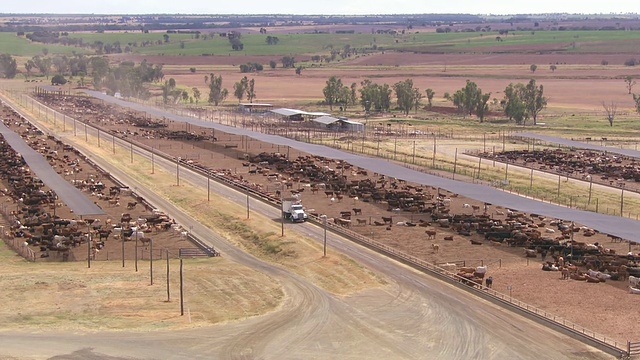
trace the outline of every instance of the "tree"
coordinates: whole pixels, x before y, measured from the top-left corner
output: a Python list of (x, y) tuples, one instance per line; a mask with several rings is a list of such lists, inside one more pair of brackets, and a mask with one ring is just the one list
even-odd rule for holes
[(52, 63), (51, 59), (47, 57), (42, 57), (38, 55), (32, 58), (33, 61), (35, 65), (43, 75), (45, 75), (48, 80), (49, 76), (49, 75)]
[(69, 62), (67, 57), (65, 56), (61, 56), (59, 57), (54, 57), (52, 60), (53, 67), (55, 68), (57, 74), (61, 74), (64, 75), (68, 73), (69, 66)]
[(86, 73), (82, 71), (81, 70), (78, 74), (78, 75), (80, 78), (78, 82), (78, 83), (80, 87), (84, 87), (85, 85), (85, 81)]
[(234, 96), (239, 99), (238, 100), (240, 103), (244, 97), (246, 91), (248, 86), (248, 79), (245, 75), (240, 81), (235, 83), (234, 86)]
[(350, 97), (351, 93), (350, 88), (346, 86), (342, 86), (339, 90), (337, 98), (337, 103), (341, 104), (341, 111), (345, 110), (346, 112), (347, 107), (350, 103)]
[(368, 80), (361, 81), (361, 86), (358, 90), (360, 93), (360, 104), (362, 105), (366, 112), (368, 112), (372, 109), (376, 111), (388, 111), (391, 106), (391, 95), (393, 91), (388, 84), (379, 85)]
[(459, 112), (460, 112), (465, 116), (470, 115), (477, 110), (477, 105), (479, 101), (480, 97), (482, 93), (475, 82), (468, 80), (467, 79), (465, 87), (456, 91), (453, 95), (445, 96), (448, 100), (453, 102), (454, 106), (456, 106)]
[(192, 89), (193, 95), (193, 97), (196, 101), (196, 105), (197, 104), (201, 96), (201, 92), (200, 91), (197, 87), (193, 87)]
[(632, 93), (632, 89), (636, 84), (636, 80), (631, 76), (627, 76), (624, 81), (625, 81), (626, 87), (628, 91), (628, 95)]
[(222, 76), (216, 76), (211, 72), (209, 80), (209, 90), (210, 90), (208, 99), (209, 103), (213, 103), (217, 107), (221, 102), (225, 100), (228, 95), (228, 90), (222, 87)]
[(430, 88), (425, 90), (428, 103), (428, 110), (431, 110), (432, 108), (432, 101), (435, 94), (435, 92), (431, 89)]
[(9, 54), (0, 54), (0, 73), (3, 78), (12, 79), (17, 75), (17, 63), (15, 59)]
[(489, 108), (488, 103), (489, 98), (490, 100), (491, 93), (484, 93), (483, 95), (479, 89), (479, 95), (477, 104), (476, 109), (476, 114), (478, 117), (480, 121), (480, 123), (482, 123), (484, 119), (484, 117)]
[(323, 94), (326, 102), (329, 106), (332, 111), (332, 106), (338, 102), (341, 94), (340, 93), (343, 87), (342, 80), (335, 76), (331, 76), (326, 82), (325, 88), (323, 88)]
[(170, 94), (172, 90), (172, 87), (169, 81), (165, 81), (165, 82), (162, 87), (162, 93), (163, 103), (167, 105), (168, 101)]
[(244, 47), (244, 45), (239, 38), (235, 37), (237, 38), (230, 38), (229, 40), (234, 51), (242, 51)]
[(602, 105), (604, 109), (611, 127), (613, 126), (614, 119), (617, 113), (617, 106), (618, 105), (613, 102), (610, 103), (610, 104), (606, 104), (603, 100)]
[(467, 80), (464, 88), (462, 89), (464, 93), (463, 96), (463, 110), (470, 115), (476, 110), (482, 94), (482, 92), (475, 82)]
[(274, 45), (278, 44), (279, 40), (279, 38), (275, 36), (267, 36), (265, 40), (268, 45)]
[(556, 72), (555, 71), (557, 68), (557, 66), (552, 64), (551, 66), (550, 64), (550, 69), (552, 72)]
[(488, 103), (491, 93), (483, 93), (474, 81), (467, 80), (465, 87), (456, 91), (452, 97), (449, 93), (445, 93), (444, 98), (452, 102), (464, 116), (475, 114), (479, 119), (483, 123), (485, 115), (488, 110)]
[(168, 43), (169, 41), (169, 35), (167, 34), (163, 34), (163, 38), (165, 43)]
[(505, 114), (509, 117), (510, 120), (515, 120), (516, 124), (521, 124), (526, 118), (526, 112), (525, 105), (520, 96), (521, 90), (524, 86), (524, 85), (520, 83), (515, 85), (514, 84), (510, 84), (506, 87), (504, 92), (505, 96), (504, 100), (502, 102), (504, 109)]
[(354, 106), (357, 102), (357, 84), (354, 82), (353, 82), (350, 87), (349, 99), (349, 103)]
[(277, 62), (273, 60), (270, 60), (269, 63), (269, 65), (271, 69), (275, 69), (277, 65)]
[(636, 110), (639, 114), (640, 112), (640, 96), (635, 94), (633, 94), (633, 98), (636, 106)]
[(414, 109), (417, 114), (418, 109), (420, 105), (420, 101), (423, 97), (422, 93), (420, 92), (418, 88), (414, 88)]
[(544, 92), (543, 85), (536, 86), (536, 81), (532, 78), (524, 88), (522, 94), (522, 100), (525, 105), (525, 108), (528, 116), (533, 120), (533, 124), (536, 125), (537, 121), (537, 117), (540, 112), (546, 107), (548, 98), (544, 97)]
[(295, 71), (296, 75), (301, 75), (302, 71), (304, 68), (302, 66), (298, 66)]
[(67, 81), (62, 74), (55, 74), (51, 79), (51, 84), (55, 86), (58, 85), (63, 85), (67, 83)]
[(530, 66), (530, 70), (532, 73), (536, 73), (535, 72), (537, 69), (537, 65), (533, 64), (531, 65)]
[(27, 77), (31, 76), (31, 71), (36, 67), (32, 59), (29, 59), (24, 65), (25, 69), (27, 72)]
[(295, 66), (295, 61), (294, 57), (288, 56), (284, 56), (283, 58), (282, 56), (281, 62), (283, 66), (283, 68), (294, 68)]
[(247, 99), (248, 99), (251, 104), (256, 97), (255, 86), (255, 80), (253, 79), (251, 79), (248, 83), (246, 90)]
[(415, 98), (417, 93), (416, 90), (420, 90), (413, 87), (413, 81), (410, 79), (406, 79), (406, 80), (398, 82), (392, 86), (396, 94), (397, 102), (399, 108), (403, 111), (405, 115), (408, 115), (409, 111), (413, 108), (416, 102)]

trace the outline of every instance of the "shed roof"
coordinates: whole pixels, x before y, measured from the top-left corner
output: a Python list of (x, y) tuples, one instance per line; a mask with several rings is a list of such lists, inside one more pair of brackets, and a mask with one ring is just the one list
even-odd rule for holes
[(351, 120), (346, 120), (343, 119), (339, 120), (347, 124), (354, 125), (360, 125), (364, 126), (364, 124), (363, 123)]
[(249, 107), (273, 107), (273, 105), (268, 103), (239, 103), (240, 106)]
[(329, 116), (322, 116), (311, 120), (313, 121), (327, 125), (332, 124), (336, 122), (340, 121), (340, 119)]
[(302, 110), (285, 108), (281, 108), (277, 109), (271, 110), (271, 112), (281, 115), (286, 116), (300, 115), (319, 116), (327, 116), (331, 115), (326, 113), (320, 112), (307, 112)]

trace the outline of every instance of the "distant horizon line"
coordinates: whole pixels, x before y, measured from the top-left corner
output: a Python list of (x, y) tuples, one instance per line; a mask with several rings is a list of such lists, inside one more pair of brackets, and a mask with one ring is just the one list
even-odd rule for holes
[(349, 14), (316, 14), (310, 13), (306, 14), (290, 13), (258, 13), (252, 14), (230, 13), (61, 13), (46, 12), (40, 13), (35, 12), (31, 13), (24, 13), (0, 12), (0, 16), (13, 16), (17, 15), (22, 16), (36, 15), (43, 16), (49, 15), (86, 16), (159, 16), (157, 15), (166, 16), (244, 16), (248, 17), (255, 16), (299, 16), (322, 17), (359, 17), (382, 16), (410, 16), (433, 15), (458, 15), (491, 16), (499, 17), (510, 16), (530, 16), (559, 15), (582, 16), (604, 16), (639, 15), (638, 12), (580, 13), (558, 12), (509, 13), (504, 14), (494, 13), (454, 13), (450, 12), (414, 13), (393, 13)]

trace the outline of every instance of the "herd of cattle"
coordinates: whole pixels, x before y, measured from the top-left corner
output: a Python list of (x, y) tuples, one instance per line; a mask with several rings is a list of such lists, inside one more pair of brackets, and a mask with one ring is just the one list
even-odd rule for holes
[[(453, 234), (469, 238), (471, 245), (505, 245), (511, 247), (523, 247), (525, 257), (545, 257), (548, 253), (550, 260), (543, 270), (557, 270), (568, 274), (567, 278), (595, 282), (607, 279), (622, 280), (630, 276), (640, 276), (639, 257), (632, 253), (616, 254), (614, 249), (606, 248), (596, 240), (592, 243), (574, 240), (574, 235), (582, 234), (581, 239), (597, 236), (598, 231), (587, 227), (574, 225), (563, 221), (506, 209), (502, 211), (488, 203), (475, 204), (465, 203), (460, 208), (465, 212), (455, 214), (451, 212), (453, 202), (463, 201), (454, 194), (427, 186), (413, 186), (402, 180), (373, 174), (373, 181), (365, 169), (355, 168), (342, 161), (307, 155), (289, 160), (281, 153), (262, 153), (251, 157), (244, 165), (249, 168), (248, 174), (260, 174), (274, 182), (282, 182), (282, 188), (294, 195), (307, 191), (314, 193), (322, 191), (326, 197), (339, 203), (344, 199), (357, 199), (365, 203), (370, 203), (390, 215), (370, 220), (355, 217), (362, 214), (361, 207), (338, 211), (333, 219), (336, 224), (358, 230), (356, 226), (380, 226), (390, 230), (395, 226), (414, 227), (428, 239), (434, 239), (438, 233), (444, 233), (443, 240), (453, 240)], [(469, 278), (471, 283), (478, 283), (478, 276), (466, 276), (464, 272), (458, 274), (462, 277)], [(408, 214), (417, 221), (393, 221), (394, 217), (405, 220)], [(433, 243), (432, 250), (437, 253), (440, 245)], [(599, 277), (589, 275), (589, 271), (602, 273)], [(610, 241), (623, 241), (619, 238), (611, 236)], [(246, 182), (247, 178), (239, 177)]]
[(21, 136), (30, 147), (42, 154), (59, 175), (71, 182), (99, 206), (111, 214), (99, 215), (94, 218), (78, 219), (38, 177), (33, 174), (22, 157), (5, 141), (0, 141), (0, 180), (7, 187), (0, 190), (10, 225), (3, 235), (12, 238), (24, 238), (24, 244), (39, 252), (41, 260), (74, 260), (77, 247), (91, 240), (91, 254), (94, 259), (107, 244), (111, 234), (118, 239), (131, 240), (137, 238), (144, 245), (149, 243), (154, 231), (165, 231), (174, 227), (175, 222), (163, 213), (155, 212), (148, 213), (144, 206), (138, 206), (143, 200), (110, 179), (106, 173), (89, 165), (82, 155), (73, 148), (50, 136), (46, 136), (10, 108), (2, 106), (2, 119), (7, 127)]
[[(554, 259), (553, 266), (560, 258), (575, 265), (587, 265), (584, 259), (595, 257), (601, 260), (589, 266), (600, 265), (592, 271), (612, 272), (613, 266), (625, 266), (626, 274), (637, 275), (637, 258), (627, 254), (616, 254), (595, 241), (591, 243), (573, 240), (572, 234), (581, 234), (583, 238), (596, 235), (597, 231), (582, 227), (575, 227), (562, 221), (500, 208), (487, 203), (479, 203), (469, 199), (457, 199), (456, 195), (442, 189), (410, 184), (402, 180), (369, 173), (364, 169), (353, 167), (344, 161), (306, 155), (291, 159), (285, 154), (264, 152), (256, 155), (248, 154), (243, 163), (247, 173), (238, 174), (230, 169), (214, 169), (210, 166), (191, 161), (190, 165), (215, 173), (237, 183), (262, 192), (269, 198), (276, 199), (285, 196), (298, 196), (305, 191), (315, 194), (322, 194), (338, 208), (352, 200), (374, 206), (383, 214), (378, 218), (362, 218), (361, 205), (338, 210), (332, 218), (336, 224), (365, 235), (369, 234), (367, 227), (380, 227), (388, 231), (398, 227), (411, 228), (426, 239), (453, 240), (454, 235), (466, 237), (472, 245), (491, 245), (504, 244), (510, 247), (521, 247), (525, 249), (525, 256), (540, 256), (544, 252)], [(540, 168), (576, 176), (597, 175), (604, 179), (636, 179), (633, 175), (635, 164), (632, 159), (622, 164), (622, 159), (611, 155), (592, 152), (565, 152), (557, 150), (528, 151), (482, 155), (525, 164), (537, 163)], [(116, 107), (93, 101), (87, 105), (94, 111), (84, 114), (76, 96), (62, 98), (45, 98), (50, 103), (56, 103), (58, 108), (66, 101), (65, 107), (77, 107), (73, 116), (92, 122), (120, 124), (121, 136), (139, 135), (147, 139), (191, 140), (210, 140), (203, 130), (188, 132), (164, 129), (165, 121), (153, 121), (137, 114), (118, 115)], [(452, 207), (453, 202), (469, 202), (460, 207)], [(432, 244), (432, 251), (437, 252), (442, 244)], [(195, 137), (182, 136), (188, 134)]]
[(478, 155), (482, 157), (503, 162), (519, 164), (526, 167), (533, 167), (538, 169), (576, 178), (614, 186), (620, 186), (625, 185), (633, 187), (634, 183), (640, 182), (640, 160), (612, 153), (601, 152), (590, 150), (578, 150), (544, 149), (535, 151), (521, 150), (507, 151), (499, 153), (485, 152)]

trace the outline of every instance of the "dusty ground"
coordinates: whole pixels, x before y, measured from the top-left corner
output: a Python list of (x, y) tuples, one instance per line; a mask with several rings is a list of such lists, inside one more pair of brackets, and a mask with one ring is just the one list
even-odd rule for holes
[[(352, 230), (427, 261), (439, 263), (461, 261), (473, 266), (483, 264), (489, 266), (489, 275), (493, 276), (495, 289), (508, 294), (507, 285), (511, 286), (514, 297), (563, 317), (595, 331), (612, 337), (631, 340), (640, 338), (640, 331), (634, 326), (640, 319), (640, 313), (620, 310), (632, 308), (638, 298), (627, 293), (627, 283), (611, 281), (599, 284), (560, 280), (560, 274), (555, 272), (542, 272), (539, 258), (527, 260), (523, 256), (522, 249), (490, 245), (479, 235), (472, 235), (473, 239), (483, 242), (483, 245), (471, 245), (468, 238), (453, 234), (453, 241), (445, 241), (444, 236), (452, 234), (445, 229), (436, 229), (438, 233), (435, 239), (427, 239), (421, 227), (392, 226), (390, 230), (369, 224), (369, 220), (378, 220), (391, 214), (386, 207), (348, 198), (338, 201), (331, 201), (322, 191), (315, 195), (306, 190), (301, 198), (309, 211), (336, 217), (343, 211), (356, 207), (362, 209), (362, 215), (355, 218), (367, 220), (367, 225), (350, 227)], [(274, 152), (289, 152), (289, 158), (305, 154), (252, 140), (247, 141), (227, 134), (216, 133), (217, 141), (180, 141), (159, 139), (149, 134), (135, 136), (133, 127), (128, 127), (130, 138), (172, 155), (182, 157), (214, 169), (225, 169), (237, 178), (241, 176), (250, 183), (262, 187), (264, 191), (273, 192), (281, 187), (269, 181), (266, 176), (250, 175), (247, 167), (242, 165), (243, 153)], [(625, 253), (629, 247), (627, 243), (613, 242), (602, 234), (584, 239), (580, 233), (575, 235), (575, 240), (592, 243), (597, 241), (605, 247), (614, 249), (619, 253)], [(451, 213), (470, 213), (471, 209), (463, 207), (463, 203), (480, 205), (474, 199), (452, 198)], [(402, 221), (418, 221), (420, 217), (412, 214), (393, 214), (395, 223)], [(505, 210), (491, 205), (487, 211), (495, 218), (504, 219)], [(122, 129), (123, 124), (110, 124), (102, 120), (101, 126), (112, 129)], [(170, 123), (168, 129), (179, 130), (185, 129), (183, 124)], [(438, 243), (441, 249), (436, 254), (431, 247), (431, 243)], [(203, 131), (191, 126), (190, 131), (199, 135)], [(346, 172), (350, 179), (362, 177)], [(610, 301), (587, 301), (587, 299), (610, 299)], [(295, 184), (294, 189), (303, 188), (305, 184)], [(239, 148), (228, 148), (224, 145), (240, 145)], [(427, 189), (433, 193), (437, 189)]]

